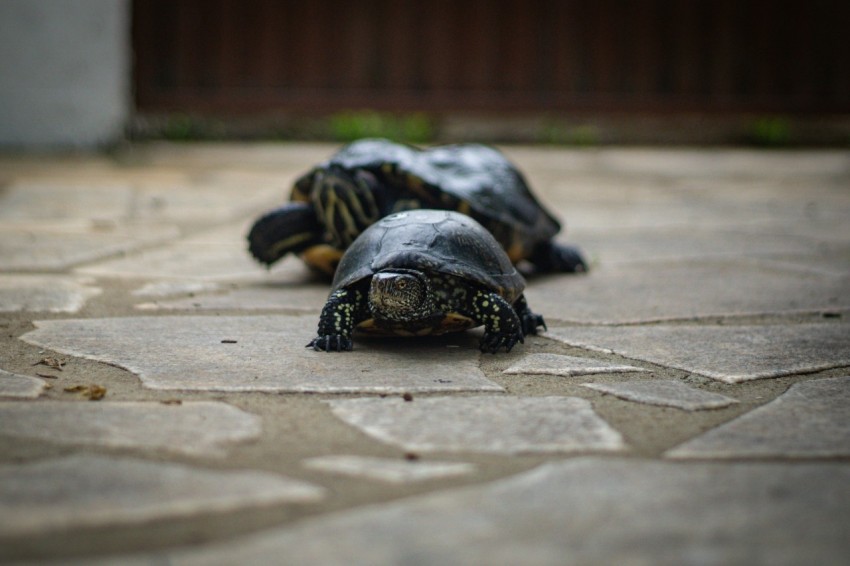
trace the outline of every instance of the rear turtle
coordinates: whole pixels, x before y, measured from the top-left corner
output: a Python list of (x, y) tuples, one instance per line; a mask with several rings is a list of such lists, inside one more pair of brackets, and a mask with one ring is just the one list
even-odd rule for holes
[(363, 139), (348, 145), (298, 179), (291, 190), (290, 202), (265, 214), (256, 221), (248, 236), (250, 253), (260, 262), (270, 265), (290, 253), (298, 254), (310, 266), (329, 275), (333, 274), (344, 251), (367, 227), (393, 212), (420, 209), (452, 210), (471, 216), (491, 232), (514, 263), (525, 260), (531, 263), (537, 272), (581, 272), (588, 268), (577, 248), (553, 242), (561, 225), (532, 194), (522, 174), (496, 149), (480, 144), (445, 145), (422, 150), (381, 139)]
[(543, 318), (530, 310), (523, 295), (525, 281), (493, 236), (471, 217), (451, 211), (431, 210), (415, 210), (387, 216), (364, 231), (343, 255), (336, 273), (329, 298), (320, 315), (318, 334), (307, 346), (319, 351), (343, 351), (352, 349), (352, 334), (355, 329), (383, 335), (418, 336), (458, 331), (483, 325), (484, 333), (480, 346), (481, 350), (494, 353), (503, 348), (508, 351), (528, 334), (536, 334), (539, 326), (546, 327)]

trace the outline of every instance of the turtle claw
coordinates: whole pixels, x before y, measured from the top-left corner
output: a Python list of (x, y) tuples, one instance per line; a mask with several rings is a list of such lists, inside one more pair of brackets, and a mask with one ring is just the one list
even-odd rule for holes
[(353, 348), (353, 344), (350, 338), (340, 335), (328, 335), (324, 336), (319, 336), (315, 338), (304, 347), (312, 348), (316, 351), (321, 351), (330, 352), (335, 351), (339, 352), (346, 351), (351, 351)]
[(548, 330), (548, 329), (542, 315), (536, 314), (529, 310), (521, 316), (521, 322), (523, 334), (524, 336), (531, 335), (537, 335), (538, 331), (537, 328), (542, 326), (544, 331)]
[(517, 342), (524, 343), (524, 338), (521, 331), (513, 334), (501, 333), (486, 333), (482, 339), (480, 345), (481, 352), (487, 352), (494, 354), (498, 352), (504, 346), (505, 352), (509, 352)]

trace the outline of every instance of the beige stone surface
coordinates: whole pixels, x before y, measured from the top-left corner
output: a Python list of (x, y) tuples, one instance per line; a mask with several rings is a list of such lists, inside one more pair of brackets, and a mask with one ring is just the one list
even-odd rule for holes
[(0, 370), (0, 399), (7, 398), (36, 399), (47, 389), (47, 383), (43, 380), (35, 377), (8, 372), (4, 370)]
[(162, 316), (38, 321), (36, 330), (22, 337), (25, 341), (69, 354), (119, 365), (137, 374), (146, 386), (153, 389), (208, 391), (251, 391), (325, 393), (390, 393), (397, 392), (502, 391), (501, 387), (485, 377), (478, 367), (479, 352), (474, 342), (464, 335), (438, 340), (399, 339), (390, 347), (376, 340), (359, 340), (352, 352), (317, 352), (304, 346), (314, 337), (318, 316)]
[(316, 501), (324, 495), (323, 490), (308, 483), (258, 471), (212, 471), (180, 464), (80, 454), (17, 465), (0, 465), (0, 537), (7, 539), (16, 536), (50, 533), (63, 530), (135, 524), (141, 526), (155, 520), (186, 518), (205, 514), (216, 515), (233, 511), (286, 503), (304, 503)]
[(309, 469), (327, 473), (351, 476), (398, 484), (403, 483), (424, 481), (472, 473), (475, 469), (473, 465), (462, 462), (424, 461), (418, 458), (395, 459), (349, 455), (336, 455), (312, 458), (304, 461), (303, 465)]
[(64, 445), (119, 449), (128, 448), (194, 456), (223, 457), (232, 446), (255, 441), (261, 436), (262, 424), (258, 417), (222, 402), (208, 401), (190, 401), (173, 404), (153, 402), (115, 402), (104, 400), (100, 401), (21, 403), (0, 401), (0, 435), (21, 440), (35, 440)]
[[(284, 202), (292, 181), (338, 149), (339, 144), (131, 143), (106, 154), (0, 155), (0, 368), (18, 376), (4, 385), (25, 396), (0, 401), (0, 563), (137, 564), (398, 563), (619, 564), (845, 564), (850, 548), (846, 422), (850, 294), (850, 152), (721, 148), (505, 147), (538, 196), (565, 226), (556, 239), (582, 247), (593, 265), (587, 275), (528, 277), (530, 307), (545, 316), (550, 331), (496, 356), (478, 352), (479, 330), (432, 339), (396, 340), (356, 337), (354, 352), (329, 354), (308, 350), (328, 284), (311, 276), (298, 259), (290, 257), (267, 270), (247, 256), (245, 237), (255, 217)], [(106, 387), (107, 395), (96, 403), (73, 391), (74, 386), (93, 383)], [(66, 361), (61, 372), (36, 365), (51, 356)], [(29, 378), (49, 371), (49, 389)]]
[(610, 351), (619, 355), (685, 370), (727, 383), (734, 383), (815, 371), (850, 365), (850, 325), (835, 323), (817, 323), (813, 324), (769, 325), (658, 325), (611, 327), (576, 327), (551, 329), (548, 335), (569, 344), (598, 351)]
[(786, 392), (773, 401), (668, 451), (667, 456), (675, 458), (830, 458), (850, 456), (850, 377), (813, 380), (795, 384)]
[(88, 300), (101, 294), (101, 289), (88, 281), (52, 275), (13, 275), (0, 275), (0, 312), (38, 312), (71, 313), (78, 312)]
[(503, 373), (508, 374), (538, 374), (562, 376), (572, 376), (611, 373), (643, 372), (647, 370), (642, 368), (625, 364), (616, 364), (595, 359), (544, 353), (542, 354), (531, 354), (524, 356), (516, 363), (507, 368)]
[(675, 380), (646, 380), (615, 383), (584, 383), (582, 386), (627, 400), (642, 403), (672, 407), (690, 411), (722, 408), (737, 403), (737, 400), (724, 395), (698, 389)]
[(619, 451), (626, 448), (621, 435), (595, 414), (588, 402), (582, 399), (566, 397), (530, 397), (526, 398), (480, 396), (460, 398), (434, 397), (417, 398), (412, 401), (397, 398), (389, 399), (371, 398), (329, 401), (335, 416), (379, 440), (414, 451), (464, 451), (503, 454), (601, 452)]

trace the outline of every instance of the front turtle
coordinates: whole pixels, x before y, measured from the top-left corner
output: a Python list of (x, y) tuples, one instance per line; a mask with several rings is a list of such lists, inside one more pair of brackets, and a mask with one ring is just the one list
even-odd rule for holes
[(389, 215), (370, 227), (349, 247), (339, 264), (328, 300), (321, 313), (317, 337), (307, 345), (317, 350), (339, 351), (352, 350), (352, 334), (355, 329), (386, 335), (419, 336), (457, 331), (481, 325), (485, 328), (480, 350), (494, 353), (503, 347), (508, 351), (527, 334), (536, 334), (538, 326), (545, 326), (543, 318), (530, 310), (523, 295), (525, 282), (493, 236), (475, 220), (454, 211), (416, 210)]
[(467, 144), (439, 146), (423, 150), (381, 139), (365, 139), (350, 144), (297, 180), (292, 189), (289, 203), (266, 214), (256, 221), (248, 236), (250, 253), (260, 262), (270, 265), (289, 253), (298, 253), (307, 264), (329, 275), (333, 274), (344, 250), (369, 226), (385, 216), (403, 210), (434, 209), (458, 211), (474, 218), (492, 233), (514, 263), (526, 259), (539, 272), (574, 272), (587, 270), (586, 264), (577, 248), (555, 243), (553, 239), (561, 225), (532, 194), (522, 174), (496, 149), (478, 144)]

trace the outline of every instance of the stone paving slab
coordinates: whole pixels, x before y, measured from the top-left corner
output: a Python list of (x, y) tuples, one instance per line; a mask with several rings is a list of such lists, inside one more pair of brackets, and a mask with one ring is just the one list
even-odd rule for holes
[(211, 401), (189, 401), (178, 404), (165, 404), (157, 402), (91, 402), (87, 401), (71, 402), (48, 401), (36, 403), (0, 402), (0, 435), (20, 439), (35, 439), (63, 445), (159, 450), (171, 453), (194, 456), (223, 457), (233, 445), (258, 440), (262, 430), (260, 418), (223, 402)]
[(473, 391), (504, 391), (500, 386), (486, 378), (478, 366), (479, 352), (473, 338), (467, 334), (448, 335), (445, 340), (396, 340), (357, 340), (353, 352), (337, 353), (317, 352), (304, 347), (315, 335), (317, 317), (279, 315), (275, 316), (167, 316), (35, 321), (36, 329), (21, 337), (24, 341), (67, 354), (119, 365), (137, 374), (145, 386), (154, 389), (213, 391), (255, 391), (333, 393), (383, 393)]
[(55, 275), (0, 275), (0, 312), (19, 312), (23, 311), (34, 312), (74, 313), (82, 309), (88, 300), (101, 294), (101, 288), (89, 284), (89, 280), (71, 278)]
[(254, 471), (215, 471), (178, 464), (153, 462), (130, 458), (115, 458), (80, 454), (61, 458), (49, 459), (18, 465), (0, 465), (0, 537), (5, 538), (49, 533), (62, 530), (144, 524), (156, 520), (193, 517), (289, 503), (305, 503), (320, 500), (324, 495), (324, 490), (308, 483), (269, 473)]
[(695, 228), (691, 226), (647, 229), (609, 229), (582, 230), (581, 245), (607, 265), (613, 264), (632, 263), (644, 264), (648, 262), (734, 258), (765, 258), (811, 254), (818, 252), (818, 241), (778, 231), (707, 228)]
[(424, 481), (447, 477), (469, 474), (475, 470), (475, 466), (471, 464), (462, 462), (448, 462), (382, 458), (351, 455), (335, 455), (307, 459), (302, 464), (309, 469), (336, 474), (357, 477), (398, 484)]
[(126, 182), (101, 182), (82, 184), (68, 184), (45, 181), (20, 181), (0, 192), (0, 219), (7, 220), (29, 219), (33, 220), (76, 219), (118, 219), (127, 218), (133, 206), (134, 196), (132, 187)]
[(278, 175), (232, 172), (210, 172), (192, 178), (190, 182), (155, 182), (139, 183), (136, 196), (136, 205), (132, 211), (133, 217), (149, 221), (191, 223), (202, 221), (207, 224), (228, 222), (252, 214), (273, 198), (279, 198), (281, 180)]
[(25, 271), (58, 272), (80, 264), (131, 252), (140, 248), (166, 242), (180, 235), (178, 228), (170, 225), (135, 225), (118, 224), (112, 220), (81, 223), (73, 220), (41, 220), (25, 222), (5, 222), (0, 227), (0, 272)]
[(143, 303), (135, 306), (141, 310), (241, 310), (245, 311), (258, 310), (277, 310), (284, 309), (292, 311), (315, 312), (317, 317), (328, 297), (330, 286), (326, 283), (290, 282), (270, 283), (263, 286), (254, 285), (218, 294), (166, 300), (159, 300), (154, 303)]
[(723, 408), (739, 402), (736, 399), (723, 395), (698, 389), (673, 380), (647, 380), (615, 383), (583, 383), (582, 386), (627, 400), (647, 404), (673, 407), (689, 411)]
[(848, 153), (843, 149), (776, 153), (759, 149), (675, 147), (660, 149), (649, 147), (618, 147), (602, 150), (573, 150), (551, 147), (525, 146), (505, 147), (506, 153), (513, 159), (534, 171), (552, 171), (560, 173), (606, 175), (629, 178), (651, 178), (657, 185), (659, 179), (720, 179), (725, 181), (741, 179), (764, 179), (773, 181), (796, 178), (808, 181), (846, 177), (848, 170)]
[[(480, 331), (421, 341), (356, 339), (354, 352), (337, 356), (305, 350), (328, 291), (293, 257), (265, 271), (246, 254), (245, 236), (255, 215), (283, 202), (293, 180), (340, 145), (338, 144), (152, 144), (110, 156), (0, 156), (0, 270), (12, 277), (62, 271), (39, 285), (18, 285), (23, 297), (73, 296), (59, 281), (99, 292), (80, 301), (73, 321), (18, 310), (0, 316), (0, 355), (9, 369), (28, 366), (19, 356), (79, 356), (135, 370), (145, 387), (112, 387), (97, 403), (53, 389), (40, 399), (0, 402), (0, 436), (16, 457), (0, 466), (0, 555), (110, 563), (328, 563), (715, 564), (844, 564), (849, 554), (847, 416), (845, 367), (850, 367), (850, 221), (850, 152), (507, 148), (538, 194), (566, 225), (558, 240), (581, 246), (595, 263), (589, 276), (529, 277), (528, 302), (548, 320), (550, 337), (596, 351), (591, 361), (553, 340), (533, 340), (507, 355), (481, 356), (476, 343)], [(191, 390), (191, 397), (237, 402), (255, 412), (235, 421), (192, 404), (162, 405), (154, 390)], [(722, 412), (687, 413), (650, 407), (647, 402), (699, 411), (737, 398), (766, 404), (729, 421)], [(310, 496), (274, 482), (287, 478), (238, 468), (289, 471), (323, 482), (328, 492), (303, 484)], [(684, 371), (725, 381), (726, 399), (704, 397), (712, 388), (672, 381)], [(247, 514), (269, 530), (222, 538), (230, 526), (244, 534)], [(666, 452), (649, 460), (636, 456), (602, 416), (626, 432), (639, 454)], [(57, 373), (56, 388), (83, 382), (77, 372)], [(175, 465), (167, 460), (198, 460), (230, 472)], [(76, 454), (77, 464), (40, 456), (45, 450)], [(482, 481), (524, 469), (534, 461), (542, 467), (488, 484)], [(371, 457), (383, 441), (396, 456)], [(786, 379), (742, 384), (749, 379), (787, 375)], [(807, 373), (832, 367), (828, 381)], [(13, 293), (0, 290), (0, 304), (12, 304)], [(116, 457), (144, 454), (157, 462)], [(94, 374), (115, 369), (88, 363)], [(104, 541), (114, 524), (121, 536)], [(283, 397), (243, 392), (290, 392)], [(30, 526), (14, 531), (19, 516)]]
[(850, 376), (815, 380), (794, 384), (787, 392), (769, 403), (668, 451), (666, 455), (673, 458), (825, 458), (850, 456)]
[(804, 373), (850, 365), (850, 325), (837, 323), (806, 323), (808, 324), (723, 326), (705, 325), (661, 325), (610, 327), (584, 327), (552, 328), (546, 335), (571, 345), (599, 351), (608, 351), (626, 357), (684, 370), (727, 383), (738, 383), (751, 380)]
[(48, 385), (44, 380), (34, 377), (13, 373), (0, 369), (0, 399), (5, 398), (11, 398), (34, 399), (40, 396), (47, 389)]
[(118, 258), (79, 268), (76, 272), (92, 276), (149, 279), (154, 278), (213, 281), (242, 280), (262, 279), (266, 272), (248, 255), (245, 237), (247, 230), (244, 221), (179, 240), (166, 246), (140, 252), (128, 257)]
[(224, 222), (250, 214), (272, 198), (282, 198), (283, 190), (273, 185), (286, 186), (277, 175), (230, 172), (207, 173), (203, 176), (156, 172), (114, 170), (102, 174), (67, 180), (49, 179), (17, 181), (0, 193), (0, 219), (17, 220), (24, 219), (37, 220), (86, 219), (131, 222), (143, 221), (150, 224), (195, 221)]
[(758, 260), (760, 264), (778, 269), (798, 270), (803, 269), (811, 272), (815, 272), (834, 277), (850, 277), (850, 246), (830, 246), (830, 254), (808, 255), (791, 255), (774, 258), (766, 258)]
[(221, 285), (213, 282), (197, 281), (157, 281), (146, 284), (134, 290), (131, 295), (142, 297), (158, 298), (181, 294), (193, 294), (214, 292), (222, 289)]
[(596, 374), (613, 373), (646, 372), (643, 368), (629, 365), (612, 363), (596, 359), (545, 353), (524, 355), (520, 360), (503, 371), (506, 374), (521, 374), (566, 376), (564, 377)]
[(537, 469), (497, 482), (343, 512), (205, 547), (173, 552), (167, 556), (174, 565), (247, 564), (271, 563), (282, 557), (295, 564), (350, 564), (353, 556), (361, 564), (519, 564), (538, 565), (591, 564), (678, 565), (685, 564), (844, 564), (850, 549), (850, 468), (847, 464), (671, 463), (598, 457), (546, 463)]
[(558, 320), (588, 323), (630, 323), (729, 315), (775, 313), (843, 308), (850, 307), (850, 277), (829, 275), (738, 260), (706, 260), (701, 262), (643, 263), (613, 265), (599, 264), (588, 276), (539, 278), (532, 280), (525, 294), (533, 310), (540, 313), (549, 321)]
[(566, 397), (511, 397), (478, 396), (461, 398), (441, 397), (416, 398), (412, 400), (369, 398), (336, 400), (328, 402), (337, 417), (380, 441), (397, 445), (411, 451), (466, 451), (498, 454), (604, 452), (624, 450), (625, 446), (621, 436), (594, 412), (589, 402), (583, 399)]

